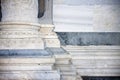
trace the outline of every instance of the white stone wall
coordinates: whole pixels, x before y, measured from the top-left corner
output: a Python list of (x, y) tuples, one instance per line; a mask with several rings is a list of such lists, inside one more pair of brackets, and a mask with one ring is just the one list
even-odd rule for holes
[(16, 0), (13, 1), (9, 0), (1, 0), (2, 5), (1, 3), (2, 11), (2, 21), (7, 22), (38, 22), (37, 18), (38, 16), (38, 0), (18, 0), (20, 1)]
[(55, 27), (55, 31), (60, 32), (120, 32), (120, 13), (120, 5), (119, 7), (120, 1), (118, 0), (86, 0), (88, 1), (84, 0), (56, 0), (54, 1), (53, 14), (53, 19), (56, 29)]

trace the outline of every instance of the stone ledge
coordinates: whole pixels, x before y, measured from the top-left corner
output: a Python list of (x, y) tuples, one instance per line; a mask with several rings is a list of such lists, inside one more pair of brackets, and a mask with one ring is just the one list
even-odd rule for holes
[(72, 60), (71, 60), (74, 66), (75, 66), (79, 76), (120, 76), (120, 53), (119, 55), (120, 51), (120, 46), (64, 46), (64, 49), (68, 51), (71, 55), (72, 56)]
[(0, 71), (34, 71), (32, 70), (45, 71), (52, 70), (53, 69), (52, 65), (48, 64), (40, 65), (33, 65), (35, 64), (30, 65), (26, 65), (22, 64), (24, 65), (20, 65), (16, 64), (12, 65), (8, 64), (10, 65), (4, 65), (6, 64), (2, 65), (0, 63)]
[(52, 55), (50, 53), (43, 49), (0, 49), (0, 57), (5, 57), (3, 56), (8, 57), (6, 56), (11, 57), (11, 56), (14, 57), (20, 57), (18, 56), (23, 57), (51, 57)]
[(70, 54), (61, 47), (59, 48), (46, 48), (47, 51), (54, 55), (54, 57), (58, 60), (67, 59), (71, 59), (71, 58)]
[(44, 49), (44, 44), (42, 39), (40, 38), (17, 38), (19, 39), (15, 38), (17, 39), (0, 39), (0, 49)]
[(13, 56), (15, 57), (1, 57), (0, 60), (0, 64), (54, 64), (55, 63), (55, 59), (54, 58), (50, 58), (46, 57), (48, 58), (42, 57), (44, 58), (40, 57), (19, 57), (15, 56), (17, 57)]
[[(11, 29), (12, 28), (13, 29), (14, 28), (19, 29), (18, 25), (19, 26), (22, 26), (19, 28), (28, 29), (36, 29), (36, 30), (40, 28), (40, 24), (36, 23), (22, 22), (0, 22), (0, 28), (3, 29), (8, 29), (6, 28)], [(5, 26), (5, 27), (4, 28), (4, 26)]]
[(20, 71), (14, 71), (12, 72), (0, 72), (0, 80), (25, 80), (23, 79), (28, 80), (60, 80), (60, 76), (58, 72), (56, 71), (22, 71), (24, 72)]

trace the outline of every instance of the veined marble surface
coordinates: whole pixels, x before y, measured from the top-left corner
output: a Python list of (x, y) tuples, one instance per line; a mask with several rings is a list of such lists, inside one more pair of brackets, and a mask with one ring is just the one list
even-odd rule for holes
[(73, 32), (66, 32), (68, 33), (59, 32), (58, 35), (62, 45), (78, 45), (82, 46), (87, 45), (85, 46), (94, 45), (120, 45), (120, 33), (87, 33)]
[(54, 1), (53, 12), (53, 21), (55, 25), (55, 31), (58, 32), (120, 32), (120, 18), (119, 20), (120, 14), (120, 1), (118, 0), (86, 0), (88, 1), (84, 0), (56, 0)]

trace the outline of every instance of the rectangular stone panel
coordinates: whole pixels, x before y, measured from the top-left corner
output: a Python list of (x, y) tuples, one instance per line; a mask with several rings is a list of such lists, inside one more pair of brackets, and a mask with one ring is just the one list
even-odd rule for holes
[(0, 72), (0, 80), (25, 80), (23, 79), (28, 80), (60, 80), (60, 77), (57, 71), (22, 71), (24, 72), (20, 71), (15, 71), (11, 72)]
[(58, 0), (54, 2), (53, 11), (53, 21), (55, 25), (55, 31), (58, 32), (120, 32), (120, 18), (119, 20), (120, 14), (120, 1), (118, 0), (86, 0), (88, 1), (84, 0), (61, 0), (63, 1)]

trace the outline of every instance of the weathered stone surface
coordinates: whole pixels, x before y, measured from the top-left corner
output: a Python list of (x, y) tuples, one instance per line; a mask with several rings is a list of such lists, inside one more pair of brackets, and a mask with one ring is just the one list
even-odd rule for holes
[(39, 57), (41, 56), (37, 57), (37, 56), (32, 57), (34, 56), (30, 57), (23, 57), (25, 56), (19, 57), (20, 56), (15, 56), (13, 57), (1, 57), (0, 59), (0, 63), (3, 64), (51, 64), (55, 63), (55, 59), (50, 57), (45, 57), (47, 58), (44, 57)]
[(3, 0), (1, 1), (2, 15), (3, 13), (2, 18), (2, 23), (0, 23), (0, 49), (44, 49), (44, 45), (43, 40), (42, 40), (38, 31), (40, 26), (41, 25), (37, 24), (38, 20), (37, 15), (38, 17), (38, 0), (37, 1), (35, 0), (36, 1), (30, 0), (19, 0), (21, 1), (13, 0), (15, 1), (11, 0)]
[(18, 71), (15, 71), (11, 72), (0, 72), (0, 79), (3, 80), (60, 80), (60, 76), (59, 76), (58, 72), (54, 71), (22, 71), (24, 72)]
[(83, 33), (81, 32), (59, 32), (58, 34), (61, 44), (65, 46), (68, 45), (72, 45), (77, 46), (75, 45), (82, 46), (97, 45), (95, 46), (104, 45), (120, 45), (120, 33), (118, 32), (119, 33), (115, 32), (110, 32), (112, 33), (107, 32), (103, 32), (99, 33), (93, 32), (94, 33), (90, 32), (86, 32), (88, 33), (84, 32)]
[[(120, 1), (118, 0), (87, 0), (89, 1), (83, 0), (72, 0), (68, 1), (64, 0), (56, 0), (55, 2), (54, 0), (53, 15), (53, 21), (56, 27), (55, 26), (55, 31), (60, 32), (120, 32), (120, 18), (119, 20), (120, 14)], [(62, 14), (61, 12), (62, 10)], [(74, 14), (73, 12), (74, 10)]]
[(35, 23), (20, 22), (0, 22), (0, 37), (1, 39), (8, 38), (6, 39), (10, 38), (8, 39), (21, 38), (33, 38), (41, 36), (40, 35), (38, 31), (40, 26), (39, 24)]
[(64, 48), (71, 54), (72, 58), (72, 62), (74, 66), (75, 66), (79, 76), (119, 76), (120, 74), (120, 53), (119, 55), (120, 50), (120, 46), (68, 46)]
[[(2, 18), (2, 23), (0, 23), (0, 65), (0, 80), (60, 80), (60, 75), (57, 71), (53, 69), (53, 65), (55, 64), (55, 59), (52, 54), (44, 50), (44, 44), (46, 45), (41, 38), (43, 38), (42, 34), (39, 33), (39, 32), (41, 25), (37, 24), (38, 20), (37, 15), (38, 17), (38, 0), (1, 0), (1, 5), (3, 17)], [(46, 30), (45, 35), (46, 38), (52, 39), (52, 43), (53, 41), (54, 43), (55, 47), (57, 42), (58, 44), (57, 35), (53, 32), (52, 31), (53, 27), (51, 28), (48, 27), (48, 28), (43, 29), (42, 31)], [(48, 40), (46, 41), (50, 46), (52, 45), (51, 41)], [(53, 37), (57, 39), (54, 40), (51, 38), (53, 38)]]
[(57, 60), (62, 59), (70, 59), (71, 57), (68, 52), (61, 47), (59, 48), (46, 48), (47, 51), (54, 55), (54, 56)]
[(67, 51), (62, 48), (47, 48), (46, 50), (52, 54), (53, 54), (56, 61), (55, 64), (55, 69), (59, 70), (61, 75), (61, 80), (76, 80), (77, 77), (75, 68), (71, 62), (71, 57), (68, 53)]
[(0, 39), (0, 45), (1, 43), (0, 48), (1, 49), (44, 49), (44, 45), (42, 40), (40, 39), (42, 38), (27, 38), (19, 39), (21, 38), (17, 39)]
[(76, 80), (76, 76), (62, 76), (62, 78), (61, 76), (62, 80)]
[(60, 42), (57, 35), (53, 30), (54, 29), (54, 25), (50, 24), (41, 24), (40, 35), (41, 33), (42, 37), (44, 40), (45, 47), (58, 47), (59, 49), (60, 45)]
[(3, 57), (17, 57), (15, 56), (20, 57), (22, 56), (23, 57), (51, 57), (52, 55), (45, 50), (41, 49), (0, 49), (0, 56)]
[(40, 64), (36, 65), (35, 64), (29, 65), (31, 64), (25, 65), (27, 64), (22, 65), (16, 64), (9, 65), (5, 64), (7, 65), (3, 64), (3, 66), (1, 63), (0, 67), (0, 71), (30, 71), (34, 70), (43, 71), (48, 71), (53, 70), (53, 69), (52, 65), (48, 64), (38, 65)]
[(69, 64), (70, 65), (66, 65), (62, 64), (63, 65), (58, 64), (56, 65), (55, 65), (57, 69), (61, 70), (62, 71), (74, 71), (72, 72), (76, 71), (75, 67)]
[(38, 0), (18, 0), (20, 1), (16, 0), (12, 1), (14, 0), (1, 0), (2, 14), (2, 21), (9, 22), (38, 22), (37, 15), (38, 17)]

